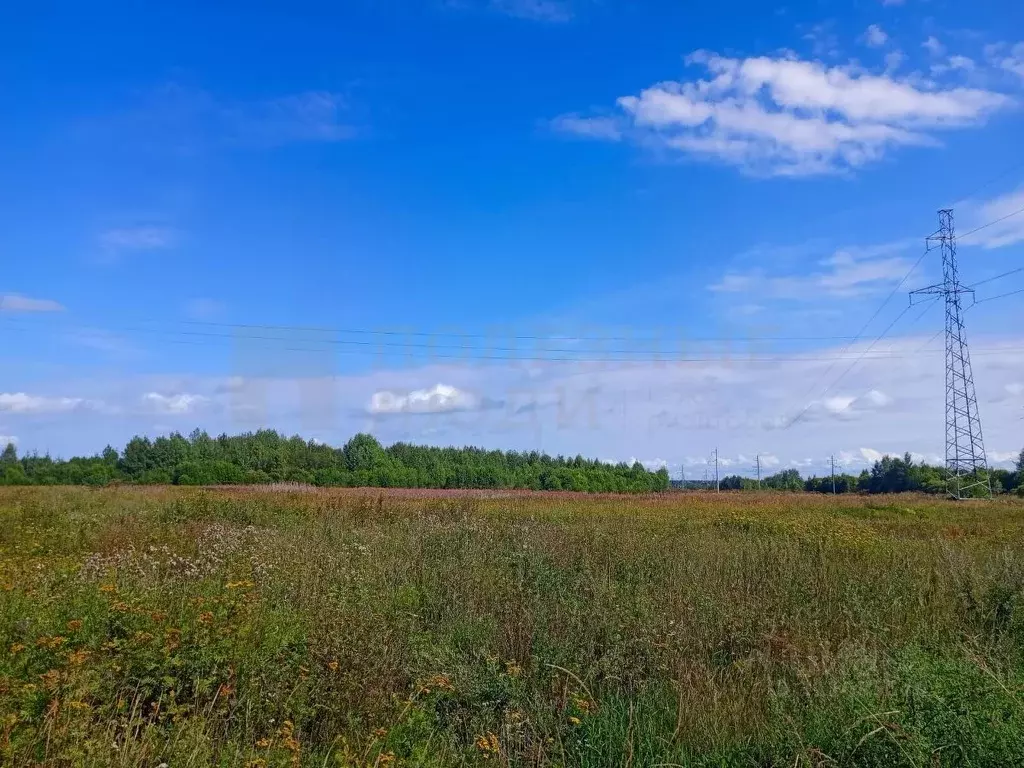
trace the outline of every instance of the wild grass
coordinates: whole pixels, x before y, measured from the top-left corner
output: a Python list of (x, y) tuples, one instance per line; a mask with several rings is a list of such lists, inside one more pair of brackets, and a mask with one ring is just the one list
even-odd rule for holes
[(1018, 500), (955, 504), (924, 497), (820, 498), (815, 496), (704, 494), (627, 497), (560, 495), (442, 496), (373, 492), (144, 489), (127, 487), (98, 490), (37, 488), (0, 490), (0, 764), (19, 766), (640, 766), (1024, 765), (1024, 504)]

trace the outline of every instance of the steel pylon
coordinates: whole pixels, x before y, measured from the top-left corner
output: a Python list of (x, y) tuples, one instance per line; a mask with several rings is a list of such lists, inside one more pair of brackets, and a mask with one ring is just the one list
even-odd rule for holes
[(972, 369), (963, 318), (963, 295), (969, 295), (973, 299), (974, 292), (960, 283), (957, 262), (956, 242), (952, 209), (939, 210), (940, 228), (926, 240), (928, 249), (940, 247), (942, 256), (943, 282), (911, 293), (911, 303), (917, 296), (933, 294), (943, 297), (945, 306), (945, 458), (947, 492), (954, 498), (991, 498), (992, 492)]

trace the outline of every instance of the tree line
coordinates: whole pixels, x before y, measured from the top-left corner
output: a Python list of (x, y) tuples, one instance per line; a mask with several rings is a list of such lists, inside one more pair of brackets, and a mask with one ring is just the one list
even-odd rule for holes
[[(118, 482), (189, 485), (299, 483), (321, 486), (565, 490), (597, 492), (660, 492), (671, 486), (666, 468), (651, 472), (638, 462), (615, 464), (579, 457), (570, 458), (539, 453), (466, 448), (418, 446), (401, 442), (385, 447), (370, 434), (357, 434), (340, 448), (268, 430), (214, 437), (198, 429), (186, 437), (177, 433), (154, 439), (136, 436), (119, 452), (109, 445), (96, 456), (59, 459), (32, 454), (19, 457), (15, 446), (9, 443), (0, 455), (0, 485), (105, 485)], [(836, 493), (896, 493), (912, 491), (941, 494), (945, 492), (944, 468), (914, 462), (909, 453), (901, 457), (885, 456), (857, 475), (836, 474), (833, 485)], [(832, 475), (803, 477), (797, 469), (786, 469), (757, 481), (737, 474), (721, 479), (722, 490), (752, 490), (759, 488), (782, 491), (832, 493)], [(1024, 450), (1020, 451), (1015, 471), (996, 469), (990, 473), (994, 492), (1024, 494)], [(689, 481), (685, 488), (714, 488), (714, 482)]]
[(648, 471), (640, 462), (615, 464), (577, 457), (550, 456), (536, 451), (527, 452), (418, 446), (400, 442), (386, 448), (370, 434), (356, 434), (341, 449), (296, 436), (288, 437), (271, 430), (213, 437), (197, 429), (187, 437), (177, 433), (154, 439), (134, 436), (120, 452), (108, 445), (99, 455), (62, 460), (35, 454), (19, 457), (14, 445), (8, 445), (0, 455), (0, 485), (46, 485), (81, 484), (101, 486), (117, 482), (188, 485), (251, 484), (290, 482), (321, 486), (565, 490), (599, 492), (657, 492), (669, 488), (668, 470)]
[[(902, 457), (885, 456), (857, 475), (845, 473), (803, 478), (797, 469), (787, 469), (762, 479), (759, 486), (756, 479), (735, 475), (726, 477), (719, 482), (722, 489), (737, 490), (753, 490), (759, 487), (771, 490), (834, 493), (898, 493), (911, 491), (942, 494), (946, 492), (945, 472), (944, 468), (913, 461), (908, 452)], [(994, 469), (989, 472), (993, 493), (1016, 493), (1024, 496), (1024, 448), (1015, 463), (1016, 470)]]

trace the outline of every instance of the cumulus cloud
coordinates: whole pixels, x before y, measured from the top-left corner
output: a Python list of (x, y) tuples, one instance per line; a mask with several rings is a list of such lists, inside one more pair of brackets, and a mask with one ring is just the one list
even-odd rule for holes
[(884, 45), (888, 39), (887, 33), (877, 24), (871, 24), (865, 32), (864, 39), (867, 45), (873, 47), (878, 47)]
[(664, 468), (668, 468), (669, 464), (667, 460), (661, 458), (643, 459), (639, 459), (635, 457), (630, 457), (626, 462), (629, 466), (633, 466), (635, 463), (639, 462), (643, 467), (649, 471), (656, 471)]
[(919, 84), (919, 78), (897, 78), (892, 73), (872, 74), (853, 64), (833, 66), (792, 56), (732, 58), (700, 50), (687, 57), (687, 64), (704, 68), (706, 77), (692, 80), (662, 82), (618, 99), (617, 127), (612, 127), (604, 117), (596, 126), (577, 114), (565, 115), (554, 122), (562, 129), (592, 138), (616, 139), (627, 135), (635, 141), (696, 158), (724, 162), (755, 174), (800, 175), (831, 173), (852, 169), (880, 159), (890, 147), (936, 145), (935, 131), (979, 124), (992, 112), (1008, 107), (1013, 101), (1005, 94), (974, 88)]
[(994, 58), (997, 66), (1004, 70), (1020, 77), (1024, 79), (1024, 41), (1013, 46), (1007, 50), (1005, 46), (998, 45), (990, 49), (991, 54), (990, 58)]
[(885, 65), (887, 73), (891, 73), (898, 69), (906, 59), (906, 55), (901, 50), (895, 50), (887, 53), (884, 58)]
[(843, 420), (852, 420), (861, 418), (873, 412), (883, 409), (892, 403), (893, 399), (888, 395), (876, 389), (872, 389), (862, 394), (837, 394), (824, 397), (812, 402), (800, 419), (811, 421), (824, 418)]
[(439, 383), (429, 389), (414, 390), (406, 392), (384, 391), (375, 392), (371, 397), (367, 410), (371, 415), (416, 414), (428, 414), (475, 410), (482, 406), (482, 400), (471, 393), (449, 385)]
[(0, 312), (18, 313), (41, 312), (57, 312), (64, 311), (65, 307), (56, 301), (47, 299), (32, 298), (17, 294), (0, 295)]
[(935, 36), (929, 36), (922, 44), (922, 46), (927, 52), (933, 56), (941, 56), (945, 51), (945, 47)]
[(18, 439), (16, 436), (4, 435), (0, 435), (0, 446), (6, 447), (9, 444), (18, 445)]
[(0, 393), (0, 412), (7, 412), (17, 414), (45, 414), (66, 412), (88, 406), (89, 402), (82, 398), (62, 397), (52, 397), (33, 395), (22, 392), (14, 393)]
[(201, 395), (185, 393), (166, 395), (156, 392), (150, 392), (142, 395), (141, 400), (144, 407), (153, 412), (164, 415), (183, 415), (192, 413), (203, 406), (208, 402), (208, 398)]
[(873, 463), (881, 460), (885, 456), (880, 452), (870, 448), (860, 448), (859, 452), (863, 460), (870, 463)]

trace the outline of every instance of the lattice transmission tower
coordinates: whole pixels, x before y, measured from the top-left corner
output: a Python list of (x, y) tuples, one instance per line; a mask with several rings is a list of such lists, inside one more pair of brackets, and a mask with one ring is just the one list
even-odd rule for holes
[(964, 327), (962, 297), (969, 293), (973, 301), (974, 291), (962, 285), (959, 278), (953, 213), (952, 209), (939, 210), (940, 227), (938, 231), (926, 239), (927, 250), (940, 247), (942, 256), (943, 279), (941, 283), (911, 292), (911, 304), (917, 296), (934, 295), (943, 297), (945, 306), (945, 462), (947, 491), (954, 498), (990, 498), (992, 493), (973, 375)]

